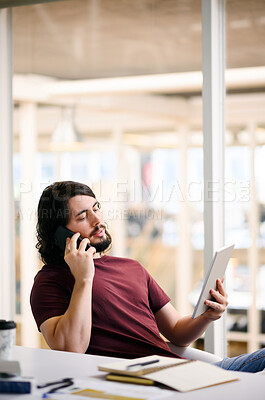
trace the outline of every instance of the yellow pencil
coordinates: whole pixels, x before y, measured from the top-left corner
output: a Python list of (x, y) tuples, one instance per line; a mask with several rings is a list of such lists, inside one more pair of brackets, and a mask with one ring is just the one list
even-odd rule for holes
[(149, 385), (153, 385), (156, 383), (152, 380), (139, 377), (129, 376), (121, 375), (109, 374), (105, 377), (109, 380), (123, 382), (140, 384)]

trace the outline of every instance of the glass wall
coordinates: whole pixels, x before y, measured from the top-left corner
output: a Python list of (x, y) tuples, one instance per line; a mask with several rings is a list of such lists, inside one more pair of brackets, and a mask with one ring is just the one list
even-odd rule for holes
[[(231, 200), (226, 202), (227, 224), (227, 238), (236, 244), (233, 259), (230, 265), (227, 276), (227, 285), (230, 303), (227, 321), (228, 329), (229, 350), (231, 355), (246, 351), (253, 351), (264, 345), (264, 300), (265, 286), (263, 277), (264, 269), (263, 210), (264, 201), (262, 172), (264, 168), (263, 148), (264, 144), (264, 116), (258, 111), (264, 108), (264, 82), (257, 80), (255, 88), (248, 86), (253, 76), (264, 76), (265, 58), (265, 45), (263, 40), (265, 32), (265, 9), (263, 1), (228, 1), (226, 10), (227, 14), (227, 68), (232, 71), (237, 68), (241, 75), (241, 84), (237, 89), (227, 86), (227, 125), (229, 148), (227, 152), (226, 179), (233, 188), (234, 200), (230, 194)], [(233, 112), (230, 108), (233, 101), (234, 105)]]
[[(24, 344), (33, 345), (32, 339), (27, 340), (26, 331), (30, 337), (35, 328), (28, 305), (30, 285), (36, 272), (42, 266), (35, 251), (30, 268), (24, 246), (34, 248), (35, 212), (40, 193), (51, 181), (71, 179), (84, 182), (92, 186), (102, 206), (113, 239), (112, 254), (136, 258), (146, 267), (169, 295), (180, 312), (187, 313), (193, 308), (188, 295), (192, 287), (191, 276), (199, 276), (202, 265), (202, 197), (188, 205), (188, 197), (196, 195), (197, 185), (201, 196), (202, 176), (202, 152), (193, 139), (197, 135), (202, 145), (201, 112), (192, 121), (190, 99), (195, 96), (201, 103), (201, 95), (198, 86), (183, 88), (177, 73), (201, 73), (201, 3), (189, 1), (164, 2), (82, 1), (76, 0), (20, 7), (13, 9), (14, 71), (14, 158), (17, 234), (17, 320), (21, 321), (21, 336), (18, 340)], [(24, 235), (32, 240), (22, 245)], [(24, 123), (31, 126), (30, 136)], [(185, 275), (178, 265), (185, 266)], [(35, 345), (39, 345), (39, 338), (35, 338)]]
[[(138, 259), (151, 273), (172, 299), (173, 303), (182, 314), (190, 313), (198, 297), (203, 275), (203, 151), (201, 87), (198, 83), (201, 69), (201, 2), (164, 0), (156, 2), (92, 1), (77, 0), (13, 8), (14, 65), (14, 171), (16, 206), (17, 319), (19, 327), (18, 344), (45, 346), (37, 334), (29, 306), (28, 298), (34, 275), (41, 266), (35, 248), (35, 213), (40, 194), (47, 185), (55, 180), (70, 179), (81, 181), (92, 186), (102, 206), (113, 240), (112, 254)], [(252, 2), (227, 0), (227, 83), (226, 176), (225, 181), (226, 243), (235, 243), (235, 250), (229, 266), (226, 281), (230, 302), (227, 320), (229, 355), (255, 350), (264, 343), (263, 276), (265, 261), (263, 252), (264, 232), (264, 197), (262, 179), (265, 140), (264, 95), (264, 82), (252, 84), (255, 70), (248, 70), (244, 76), (244, 68), (264, 67), (264, 5), (258, 0)], [(234, 68), (238, 68), (237, 75), (243, 76), (240, 82), (230, 77)]]

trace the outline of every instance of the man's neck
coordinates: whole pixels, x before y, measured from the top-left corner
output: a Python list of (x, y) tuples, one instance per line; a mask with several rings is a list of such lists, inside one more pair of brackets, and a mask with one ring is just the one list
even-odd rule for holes
[(95, 253), (93, 256), (94, 259), (99, 258), (101, 258), (101, 253)]

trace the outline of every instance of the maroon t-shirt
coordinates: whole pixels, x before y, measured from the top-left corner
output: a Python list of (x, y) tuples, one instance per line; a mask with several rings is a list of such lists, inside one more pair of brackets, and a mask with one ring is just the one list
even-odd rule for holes
[[(170, 350), (168, 346), (159, 333), (154, 314), (170, 301), (170, 299), (145, 269), (136, 261), (128, 259), (104, 255), (100, 258), (94, 259), (95, 267), (95, 273), (92, 290), (92, 330), (90, 343), (86, 353), (109, 356), (132, 358), (155, 354), (176, 357)], [(70, 301), (74, 283), (74, 278), (67, 264), (58, 265), (45, 265), (38, 273), (35, 278), (30, 300), (33, 314), (38, 327), (49, 318), (61, 315), (67, 310)]]

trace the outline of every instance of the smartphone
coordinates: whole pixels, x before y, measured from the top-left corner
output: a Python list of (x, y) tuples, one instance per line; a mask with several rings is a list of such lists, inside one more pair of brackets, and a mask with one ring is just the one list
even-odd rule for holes
[[(54, 236), (56, 245), (62, 250), (65, 251), (66, 240), (69, 236), (70, 239), (75, 233), (67, 228), (60, 225), (57, 228)], [(78, 248), (82, 240), (83, 239), (79, 237), (77, 240), (77, 248)], [(91, 245), (87, 244), (86, 249), (87, 250), (90, 246)]]

